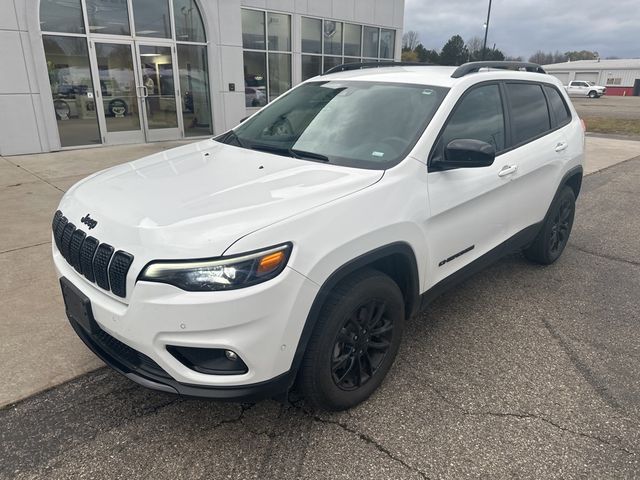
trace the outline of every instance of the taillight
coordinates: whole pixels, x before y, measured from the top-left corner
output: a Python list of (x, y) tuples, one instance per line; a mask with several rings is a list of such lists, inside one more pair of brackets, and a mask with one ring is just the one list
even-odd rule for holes
[(583, 132), (586, 132), (587, 130), (586, 121), (585, 123), (584, 119), (579, 119), (581, 120), (581, 124), (583, 129)]

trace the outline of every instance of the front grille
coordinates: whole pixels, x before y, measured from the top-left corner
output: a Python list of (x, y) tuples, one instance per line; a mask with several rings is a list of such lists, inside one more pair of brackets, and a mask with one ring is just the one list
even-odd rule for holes
[(86, 235), (83, 231), (78, 229), (63, 215), (61, 211), (57, 211), (53, 217), (52, 229), (56, 246), (67, 262), (81, 274), (91, 282), (95, 283), (104, 290), (111, 291), (116, 295), (122, 298), (126, 298), (126, 281), (127, 275), (134, 258), (131, 254), (120, 250), (114, 253), (114, 247), (105, 243), (101, 243), (96, 238)]

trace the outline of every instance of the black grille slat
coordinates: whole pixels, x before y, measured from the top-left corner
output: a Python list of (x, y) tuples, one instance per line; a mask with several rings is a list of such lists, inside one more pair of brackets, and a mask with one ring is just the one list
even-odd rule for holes
[(109, 262), (113, 254), (114, 250), (113, 246), (103, 243), (98, 246), (93, 262), (93, 271), (97, 285), (106, 290), (110, 290), (109, 283), (108, 270)]
[(95, 283), (103, 289), (112, 291), (114, 295), (124, 298), (126, 297), (126, 282), (128, 273), (135, 257), (127, 252), (119, 250), (114, 254), (114, 247), (105, 243), (101, 243), (95, 237), (89, 236), (82, 230), (68, 221), (61, 211), (57, 210), (53, 217), (51, 225), (55, 243), (59, 252), (73, 268), (91, 282)]
[(109, 268), (109, 279), (112, 292), (116, 295), (122, 297), (126, 297), (126, 280), (129, 269), (133, 261), (133, 256), (127, 252), (121, 251), (117, 251), (114, 255)]
[(93, 270), (93, 261), (95, 253), (98, 247), (99, 241), (95, 238), (90, 236), (85, 239), (83, 243), (80, 254), (80, 264), (83, 275), (91, 282), (95, 282), (95, 278)]
[(73, 233), (71, 239), (69, 249), (69, 257), (68, 262), (80, 273), (82, 273), (81, 269), (80, 260), (80, 256), (82, 245), (86, 236), (86, 234), (82, 230), (78, 229)]
[(54, 239), (57, 247), (60, 252), (61, 250), (61, 244), (63, 232), (68, 222), (67, 218), (63, 216), (62, 216), (58, 222), (56, 226), (56, 229), (54, 233)]
[(61, 252), (64, 258), (70, 263), (69, 253), (69, 249), (72, 236), (76, 229), (74, 223), (67, 223), (63, 231), (61, 242)]

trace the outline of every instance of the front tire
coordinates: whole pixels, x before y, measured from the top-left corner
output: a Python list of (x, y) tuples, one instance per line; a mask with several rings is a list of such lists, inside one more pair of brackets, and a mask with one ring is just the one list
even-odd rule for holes
[(590, 91), (588, 95), (590, 99), (591, 98), (596, 98), (598, 97), (598, 93), (595, 91)]
[(529, 247), (524, 250), (525, 257), (534, 262), (546, 265), (552, 264), (559, 258), (567, 244), (571, 231), (575, 214), (575, 195), (572, 189), (568, 186), (564, 186), (552, 205), (545, 221), (535, 240)]
[(403, 295), (396, 283), (390, 278), (379, 271), (368, 269), (357, 273), (340, 282), (331, 293), (323, 307), (306, 351), (300, 371), (300, 387), (307, 403), (314, 408), (336, 411), (351, 408), (364, 401), (379, 387), (395, 359), (400, 343), (404, 324), (405, 312)]

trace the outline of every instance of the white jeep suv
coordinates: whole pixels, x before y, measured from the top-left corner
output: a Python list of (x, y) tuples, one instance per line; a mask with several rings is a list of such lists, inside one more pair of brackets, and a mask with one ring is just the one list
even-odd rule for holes
[(483, 62), (456, 67), (350, 64), (300, 84), (224, 135), (153, 155), (99, 172), (76, 184), (65, 194), (53, 219), (53, 255), (71, 325), (87, 346), (109, 365), (139, 384), (168, 392), (223, 399), (253, 399), (286, 393), (295, 383), (312, 406), (337, 410), (351, 407), (366, 399), (382, 382), (397, 354), (405, 321), (445, 289), (502, 256), (519, 249), (532, 261), (548, 265), (560, 257), (572, 228), (575, 201), (581, 186), (584, 149), (583, 126), (559, 81), (534, 64)]

